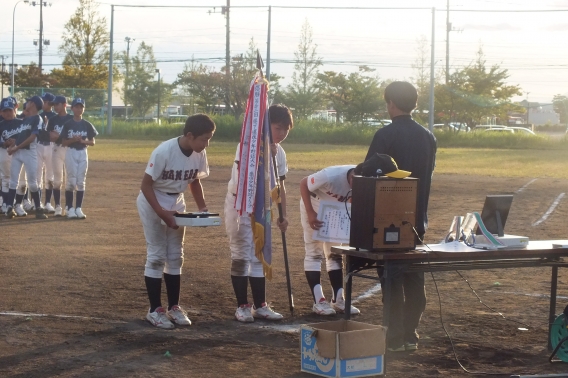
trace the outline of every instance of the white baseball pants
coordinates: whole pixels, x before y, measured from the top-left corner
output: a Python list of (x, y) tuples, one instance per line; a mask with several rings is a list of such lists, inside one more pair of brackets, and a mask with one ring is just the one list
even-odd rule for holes
[[(161, 224), (161, 219), (148, 202), (141, 191), (137, 199), (137, 207), (142, 224), (147, 245), (147, 258), (144, 275), (153, 278), (161, 278), (163, 273), (180, 276), (184, 258), (183, 253), (183, 247), (185, 227), (181, 227), (176, 230)], [(184, 195), (181, 192), (178, 196), (174, 196), (154, 190), (157, 199), (161, 207), (167, 210), (182, 212), (185, 211)]]
[(1, 185), (0, 187), (3, 192), (8, 192), (9, 187), (10, 175), (11, 156), (8, 154), (7, 149), (0, 148), (0, 179)]
[(53, 143), (52, 154), (52, 159), (53, 181), (53, 189), (61, 189), (63, 181), (64, 171), (64, 166), (66, 157), (66, 153), (67, 147), (61, 146)]
[(16, 194), (21, 195), (25, 195), (27, 187), (27, 179), (26, 175), (25, 170), (21, 170), (20, 173), (19, 178), (19, 182), (17, 186), (16, 193)]
[(80, 150), (73, 148), (67, 148), (65, 159), (65, 164), (67, 176), (67, 180), (65, 190), (70, 191), (85, 191), (86, 176), (88, 168), (88, 157), (87, 148)]
[(226, 198), (224, 207), (226, 232), (229, 238), (229, 243), (231, 254), (231, 275), (236, 276), (264, 277), (263, 268), (262, 264), (255, 255), (255, 248), (251, 223), (251, 219), (249, 215), (240, 216), (234, 208), (235, 196), (230, 192), (228, 192)]
[[(305, 249), (304, 270), (307, 271), (321, 271), (321, 261), (325, 258), (327, 271), (342, 269), (342, 257), (340, 256), (331, 254), (331, 247), (341, 244), (335, 243), (323, 242), (312, 238), (314, 230), (310, 227), (306, 210), (302, 198), (300, 201), (300, 208), (301, 222), (304, 234)], [(312, 200), (312, 204), (316, 212), (319, 207), (319, 201), (315, 200)]]
[(38, 191), (37, 175), (37, 162), (36, 143), (30, 143), (30, 150), (22, 149), (16, 151), (12, 156), (10, 171), (10, 180), (9, 189), (17, 189), (19, 182), (23, 164), (24, 167), (28, 185), (30, 191), (34, 192)]
[[(52, 158), (52, 146), (50, 145), (47, 146), (40, 143), (38, 143), (36, 147), (37, 155), (37, 174), (38, 186), (40, 190), (43, 188), (49, 189), (53, 188), (54, 175), (53, 171)], [(44, 173), (44, 167), (45, 169), (45, 176)]]

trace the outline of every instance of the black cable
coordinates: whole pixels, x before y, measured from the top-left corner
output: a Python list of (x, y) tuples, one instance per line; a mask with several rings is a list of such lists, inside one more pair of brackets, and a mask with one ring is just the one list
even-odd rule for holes
[(348, 191), (345, 197), (344, 203), (345, 205), (346, 212), (350, 222), (351, 222), (351, 218), (347, 204), (350, 197), (349, 196), (349, 195), (352, 191), (352, 189)]

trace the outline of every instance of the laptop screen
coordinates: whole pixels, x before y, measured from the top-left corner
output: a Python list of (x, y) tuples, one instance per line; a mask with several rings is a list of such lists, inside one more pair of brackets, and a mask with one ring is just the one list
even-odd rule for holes
[[(488, 231), (495, 235), (504, 236), (504, 229), (505, 225), (513, 199), (513, 195), (487, 195), (481, 215), (482, 220)], [(481, 234), (481, 232), (478, 228), (477, 234)]]

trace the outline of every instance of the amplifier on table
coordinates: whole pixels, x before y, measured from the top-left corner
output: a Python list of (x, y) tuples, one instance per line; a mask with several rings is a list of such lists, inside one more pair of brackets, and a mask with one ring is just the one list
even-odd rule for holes
[(368, 250), (412, 250), (416, 246), (413, 228), (416, 223), (416, 212), (418, 189), (418, 179), (409, 177), (402, 179), (398, 179), (386, 177), (370, 177), (354, 176), (352, 186), (351, 222), (350, 233), (350, 246)]

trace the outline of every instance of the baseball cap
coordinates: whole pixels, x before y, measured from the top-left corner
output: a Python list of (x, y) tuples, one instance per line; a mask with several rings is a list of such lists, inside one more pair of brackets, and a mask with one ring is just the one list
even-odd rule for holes
[(85, 100), (79, 97), (77, 98), (75, 98), (72, 102), (72, 106), (74, 106), (78, 104), (80, 104), (84, 106), (85, 106)]
[(53, 103), (56, 104), (60, 104), (67, 103), (67, 100), (65, 96), (58, 95), (54, 97)]
[(55, 98), (55, 97), (52, 93), (48, 92), (45, 92), (41, 97), (44, 102), (53, 102)]
[(38, 111), (40, 111), (43, 107), (43, 103), (44, 103), (41, 97), (37, 96), (33, 96), (33, 97), (26, 99), (26, 102), (33, 102), (35, 105)]
[(14, 103), (10, 97), (1, 99), (0, 110), (9, 109), (13, 109), (15, 108), (15, 104)]
[(386, 176), (394, 178), (404, 178), (409, 176), (411, 172), (398, 169), (398, 167), (394, 159), (390, 155), (376, 153), (363, 163), (358, 165), (355, 169), (355, 174), (367, 177), (371, 177)]
[(15, 106), (19, 105), (18, 104), (18, 102), (16, 98), (17, 97), (11, 96), (7, 98), (10, 99), (11, 99)]

